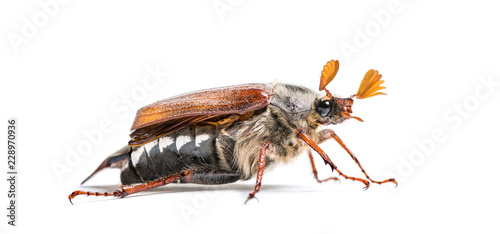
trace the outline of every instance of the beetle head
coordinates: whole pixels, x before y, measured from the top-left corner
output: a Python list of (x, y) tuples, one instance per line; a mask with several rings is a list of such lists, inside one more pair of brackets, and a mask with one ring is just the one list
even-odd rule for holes
[(356, 119), (360, 121), (364, 121), (357, 117), (349, 115), (353, 112), (352, 111), (351, 107), (353, 103), (353, 98), (340, 98), (334, 97), (330, 98), (326, 95), (325, 97), (316, 99), (314, 104), (316, 113), (322, 118), (321, 124), (335, 124), (340, 123), (347, 119), (352, 118)]
[(325, 97), (316, 99), (314, 104), (315, 110), (323, 119), (322, 124), (335, 124), (340, 123), (347, 119), (352, 118), (362, 122), (362, 119), (351, 115), (352, 111), (353, 98), (362, 99), (378, 95), (385, 95), (385, 93), (377, 91), (386, 88), (380, 85), (385, 82), (381, 79), (381, 75), (377, 71), (372, 69), (367, 72), (361, 83), (357, 93), (348, 98), (338, 98), (333, 96), (325, 87), (331, 82), (338, 72), (339, 66), (339, 62), (335, 60), (330, 60), (324, 67), (322, 71), (320, 82), (319, 90), (327, 92)]

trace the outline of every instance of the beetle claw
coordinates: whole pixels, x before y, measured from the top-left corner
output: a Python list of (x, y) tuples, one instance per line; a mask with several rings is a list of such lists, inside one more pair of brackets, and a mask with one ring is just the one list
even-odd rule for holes
[(260, 202), (258, 198), (257, 197), (256, 198), (254, 194), (250, 193), (246, 201), (245, 202), (245, 206), (249, 200), (254, 199), (255, 199), (259, 202)]

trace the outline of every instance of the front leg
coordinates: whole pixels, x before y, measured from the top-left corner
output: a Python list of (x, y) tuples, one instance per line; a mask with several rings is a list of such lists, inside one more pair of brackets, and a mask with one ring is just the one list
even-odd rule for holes
[[(318, 175), (313, 158), (311, 149), (309, 147), (308, 152), (308, 154), (311, 164), (314, 176), (318, 183), (327, 182), (325, 181), (331, 180), (340, 181), (338, 177), (331, 177), (324, 179), (320, 180), (318, 177)], [(323, 130), (319, 135), (319, 139), (317, 143), (320, 144), (330, 139), (331, 139), (331, 135), (330, 135), (326, 133), (329, 129), (325, 130)]]
[(313, 158), (312, 153), (310, 147), (308, 150), (308, 154), (311, 164), (313, 172), (314, 177), (317, 181), (319, 183), (325, 182), (329, 180), (332, 180), (339, 181), (339, 178), (337, 177), (331, 177), (324, 179), (320, 180), (318, 177), (318, 175)]
[(357, 164), (368, 180), (373, 183), (381, 184), (389, 182), (392, 182), (396, 184), (396, 187), (398, 184), (394, 178), (387, 179), (383, 181), (375, 181), (371, 179), (365, 171), (365, 169), (361, 166), (359, 161), (355, 155), (350, 151), (340, 138), (336, 135), (334, 131), (330, 129), (326, 129), (320, 132), (320, 143), (332, 138), (336, 140), (339, 145), (346, 150), (351, 157)]
[(325, 163), (329, 165), (332, 169), (332, 171), (335, 170), (341, 176), (348, 180), (358, 181), (364, 183), (366, 189), (370, 186), (370, 182), (366, 180), (359, 178), (347, 176), (348, 175), (343, 174), (331, 160), (328, 156), (304, 131), (300, 129), (299, 128), (296, 132), (298, 138), (302, 140), (320, 155), (323, 159)]

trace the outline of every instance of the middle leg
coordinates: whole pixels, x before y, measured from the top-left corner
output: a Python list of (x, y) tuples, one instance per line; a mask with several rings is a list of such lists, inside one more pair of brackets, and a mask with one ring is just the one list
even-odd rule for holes
[(253, 198), (255, 198), (255, 194), (260, 191), (262, 179), (263, 174), (265, 166), (265, 159), (267, 151), (270, 147), (270, 143), (269, 142), (265, 142), (267, 143), (264, 143), (260, 150), (259, 155), (258, 168), (256, 182), (254, 190), (249, 195), (246, 201), (245, 200), (245, 204), (250, 200)]

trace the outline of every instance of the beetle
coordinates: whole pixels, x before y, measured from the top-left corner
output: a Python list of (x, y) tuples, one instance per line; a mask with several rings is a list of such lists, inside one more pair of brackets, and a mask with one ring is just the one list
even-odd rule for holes
[[(331, 129), (321, 129), (325, 125), (335, 125), (349, 119), (363, 120), (352, 115), (353, 98), (361, 99), (384, 94), (381, 90), (383, 81), (378, 71), (371, 69), (365, 75), (356, 94), (346, 98), (335, 97), (326, 88), (338, 72), (339, 64), (338, 60), (330, 60), (323, 68), (320, 79), (319, 91), (324, 91), (326, 95), (304, 87), (280, 83), (268, 84), (248, 84), (203, 90), (165, 99), (146, 106), (138, 110), (131, 129), (130, 140), (127, 145), (104, 160), (100, 165), (82, 184), (98, 172), (105, 168), (120, 168), (122, 188), (113, 192), (99, 192), (75, 191), (68, 196), (71, 203), (73, 198), (79, 195), (109, 196), (122, 197), (174, 182), (204, 184), (225, 184), (256, 177), (255, 187), (248, 197), (245, 203), (254, 197), (260, 190), (264, 170), (268, 170), (279, 163), (286, 163), (306, 151), (310, 159), (315, 179), (320, 183), (329, 180), (339, 180), (335, 176), (320, 181), (313, 161), (311, 149), (317, 152), (327, 164), (343, 178), (363, 183), (366, 189), (373, 183), (381, 184), (391, 182), (398, 185), (394, 178), (376, 182), (370, 178), (355, 156)], [(338, 142), (349, 154), (364, 174), (366, 179), (348, 176), (340, 171), (318, 144), (332, 138)]]

